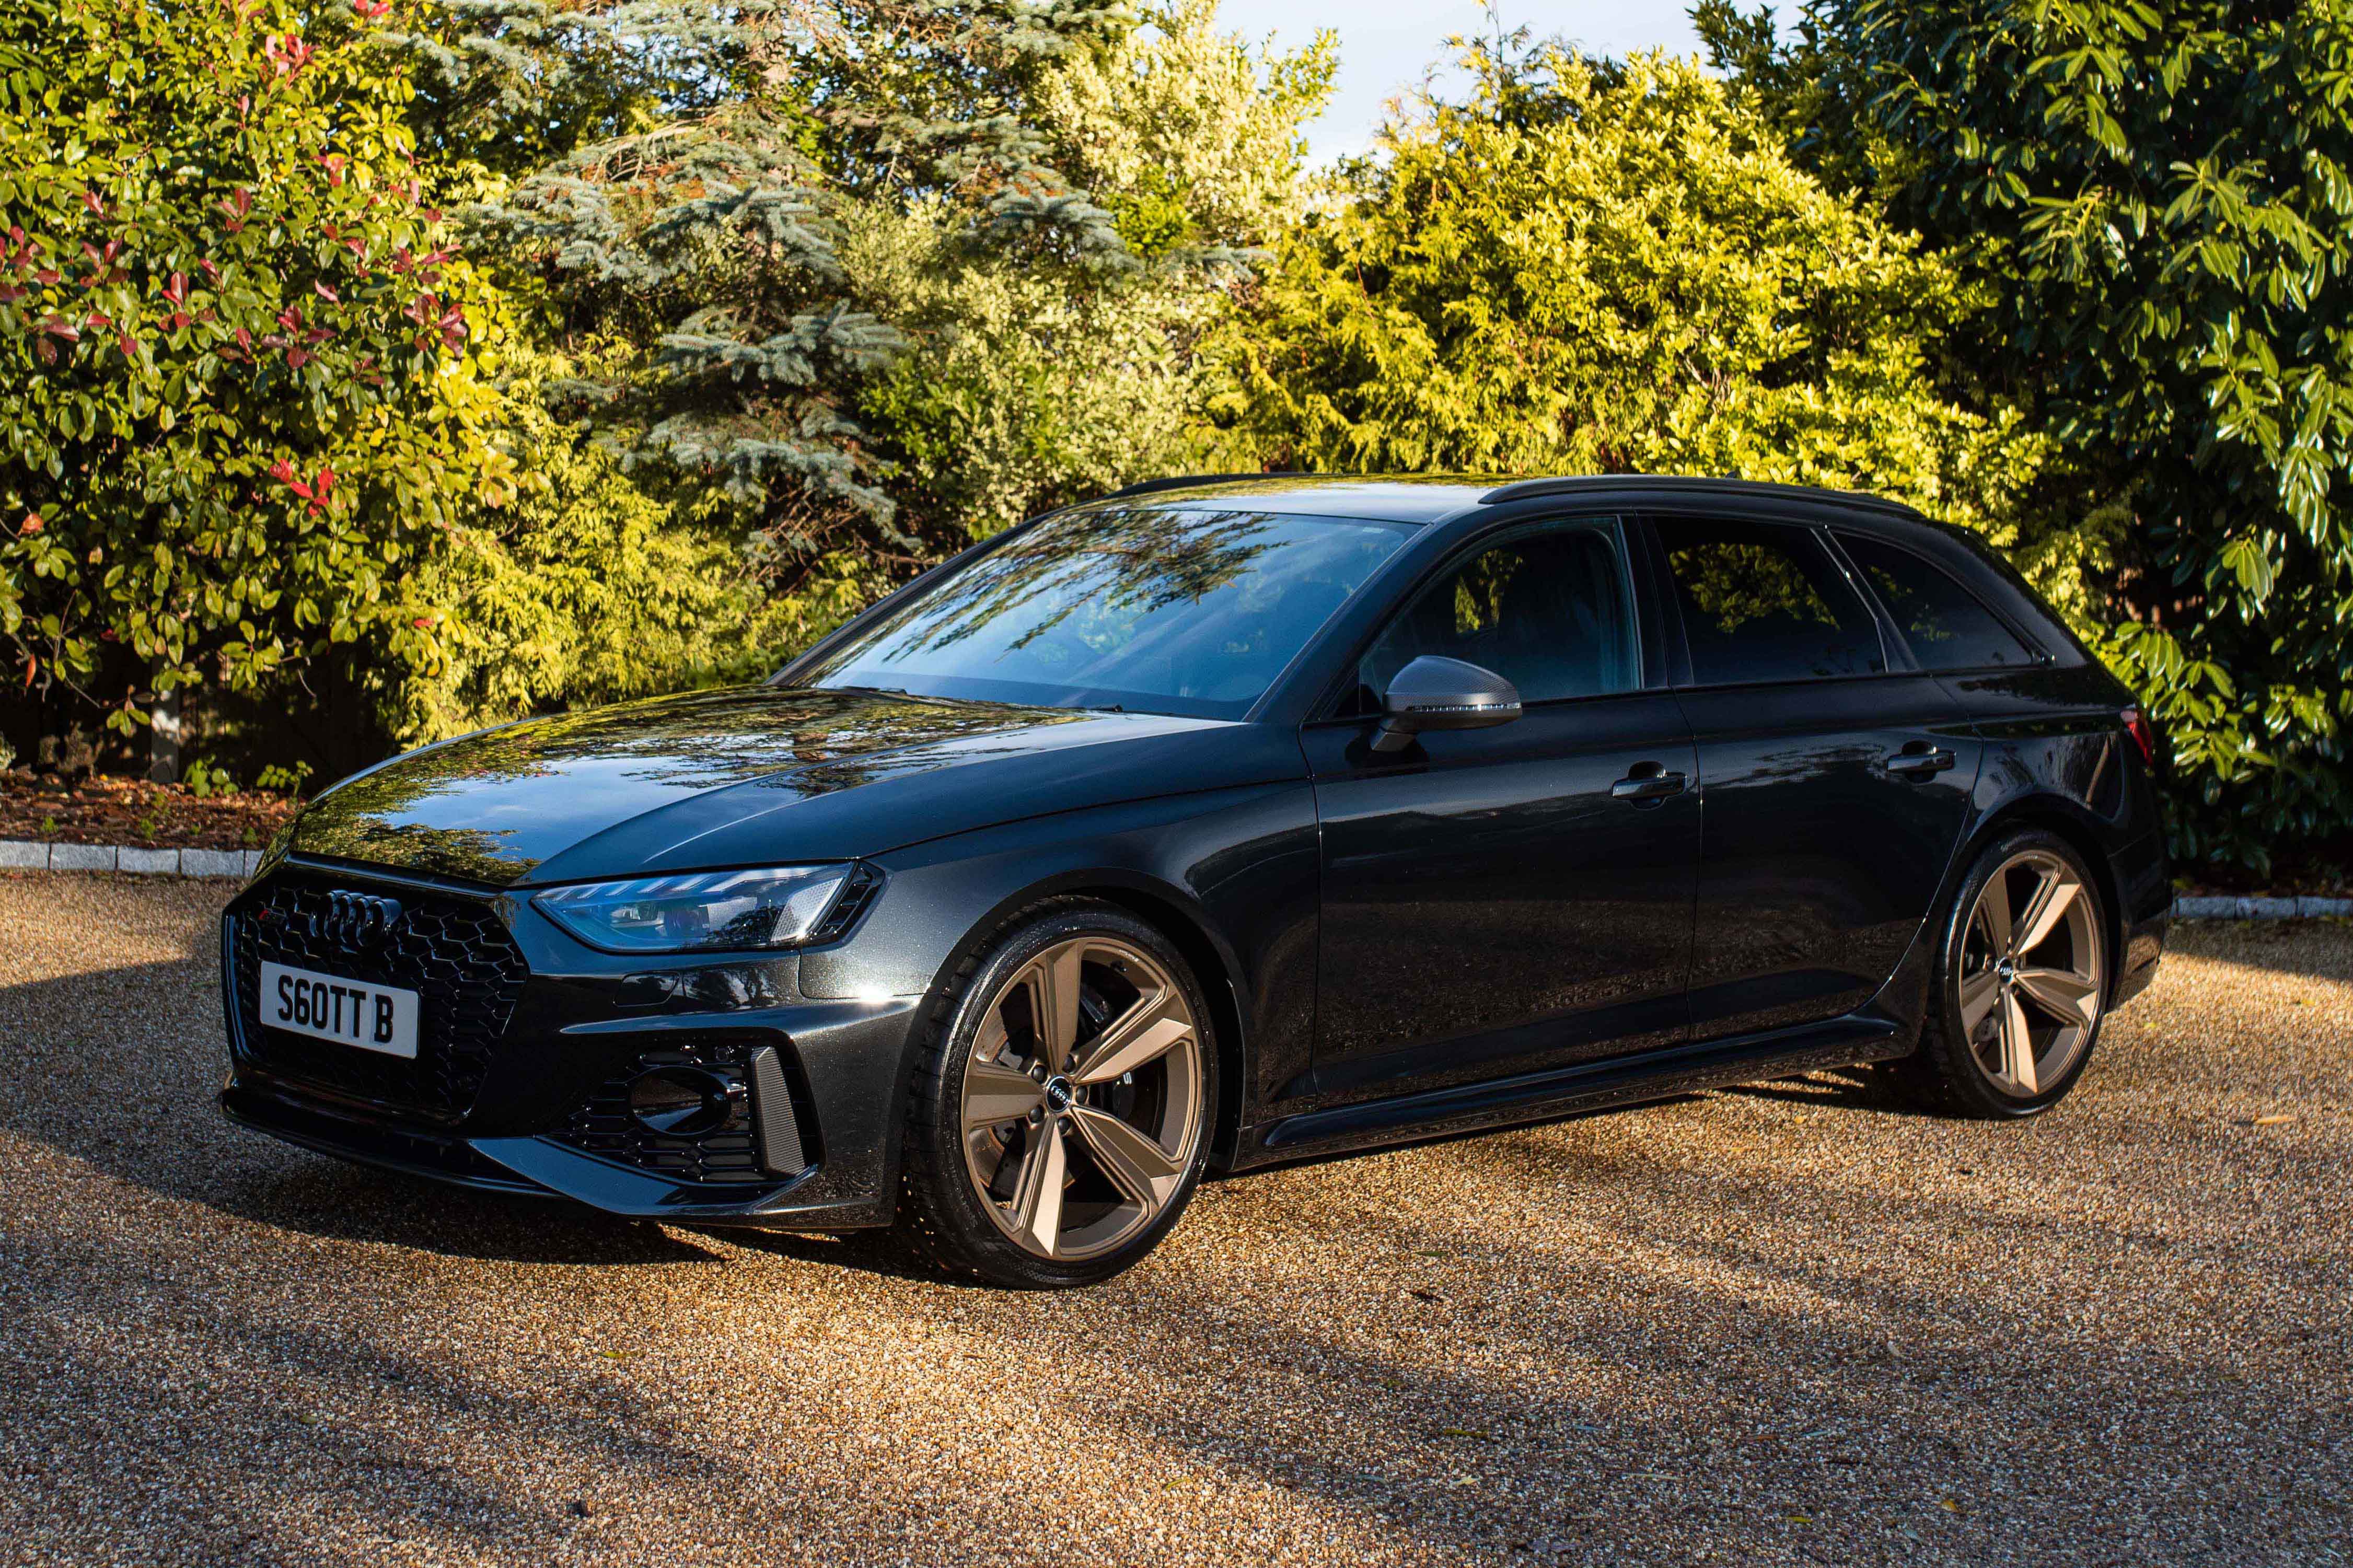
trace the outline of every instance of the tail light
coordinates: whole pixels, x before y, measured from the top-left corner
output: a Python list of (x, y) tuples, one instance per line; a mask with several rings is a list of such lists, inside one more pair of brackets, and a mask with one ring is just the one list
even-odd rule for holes
[(2127, 731), (2139, 749), (2147, 764), (2154, 768), (2157, 763), (2157, 738), (2153, 726), (2141, 709), (2136, 706), (2122, 709), (2119, 716)]

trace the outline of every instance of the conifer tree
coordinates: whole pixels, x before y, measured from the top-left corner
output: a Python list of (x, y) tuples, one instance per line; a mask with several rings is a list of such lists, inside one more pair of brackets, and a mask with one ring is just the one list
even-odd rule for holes
[[(424, 138), (499, 154), (499, 124), (525, 121), (555, 155), (472, 211), (478, 252), (496, 252), (543, 291), (583, 373), (552, 388), (560, 410), (592, 422), (602, 438), (650, 481), (686, 480), (705, 510), (723, 495), (794, 579), (845, 552), (914, 563), (930, 547), (902, 526), (885, 458), (860, 415), (870, 387), (912, 347), (903, 298), (877, 297), (845, 256), (845, 237), (886, 218), (915, 218), (931, 232), (930, 268), (1009, 268), (1063, 292), (1116, 289), (1234, 259), (1219, 232), (1142, 258), (1113, 212), (1062, 174), (1040, 102), (1074, 61), (1112, 58), (1139, 25), (1124, 5), (896, 0), (716, 6), (688, 0), (640, 0), (557, 14), (507, 0), (450, 6), (443, 31), (407, 39), (427, 75)], [(547, 99), (584, 124), (551, 134)]]

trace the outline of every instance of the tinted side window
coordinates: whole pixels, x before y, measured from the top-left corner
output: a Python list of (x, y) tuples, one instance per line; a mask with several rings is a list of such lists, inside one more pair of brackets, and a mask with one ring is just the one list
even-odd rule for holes
[(1358, 711), (1375, 710), (1389, 680), (1412, 658), (1431, 654), (1464, 660), (1503, 675), (1518, 688), (1524, 703), (1626, 691), (1640, 684), (1636, 634), (1625, 567), (1614, 525), (1587, 522), (1523, 534), (1486, 547), (1424, 587), (1359, 662)]
[(1841, 533), (1839, 542), (1885, 605), (1923, 669), (1947, 670), (2034, 663), (2033, 653), (1957, 581), (1930, 562), (1883, 541)]
[(1875, 620), (1816, 538), (1801, 527), (1727, 520), (1668, 518), (1657, 522), (1681, 608), (1695, 682), (1703, 685), (1863, 675), (1885, 668)]

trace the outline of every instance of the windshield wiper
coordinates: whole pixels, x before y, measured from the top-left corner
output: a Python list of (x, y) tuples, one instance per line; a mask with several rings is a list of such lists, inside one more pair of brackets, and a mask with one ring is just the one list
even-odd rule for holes
[(997, 707), (1006, 705), (984, 700), (915, 693), (903, 688), (854, 684), (845, 684), (813, 688), (817, 689), (885, 696), (910, 701), (931, 704), (985, 707)]

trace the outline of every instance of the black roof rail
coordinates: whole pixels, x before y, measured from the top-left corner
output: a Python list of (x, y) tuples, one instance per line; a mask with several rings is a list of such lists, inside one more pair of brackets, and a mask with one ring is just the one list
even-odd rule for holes
[(1761, 494), (1829, 501), (1852, 507), (1860, 506), (1909, 517), (1921, 515), (1908, 504), (1864, 492), (1712, 477), (1623, 474), (1550, 477), (1514, 481), (1485, 492), (1479, 499), (1481, 504), (1493, 504), (1609, 488), (1678, 489), (1721, 494)]
[(1318, 477), (1296, 470), (1246, 473), (1229, 473), (1174, 476), (1137, 482), (1111, 492), (1100, 499), (1112, 500), (1176, 489), (1240, 483), (1268, 479), (1294, 479)]

